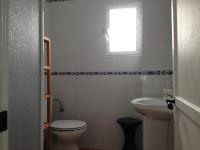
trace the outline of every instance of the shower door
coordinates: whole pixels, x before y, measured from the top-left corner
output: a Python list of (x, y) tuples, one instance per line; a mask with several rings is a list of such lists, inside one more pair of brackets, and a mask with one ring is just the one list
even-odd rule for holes
[(0, 0), (0, 150), (8, 150), (8, 138), (7, 123), (7, 119), (8, 101), (8, 78), (7, 61), (7, 56), (6, 37), (6, 4), (7, 0)]

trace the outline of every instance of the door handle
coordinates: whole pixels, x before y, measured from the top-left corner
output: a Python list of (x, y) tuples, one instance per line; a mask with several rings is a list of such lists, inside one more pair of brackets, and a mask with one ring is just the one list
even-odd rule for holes
[(7, 111), (4, 111), (0, 112), (0, 132), (6, 131), (7, 129)]
[(171, 99), (167, 99), (166, 101), (168, 109), (173, 110), (175, 105), (175, 98), (169, 98)]

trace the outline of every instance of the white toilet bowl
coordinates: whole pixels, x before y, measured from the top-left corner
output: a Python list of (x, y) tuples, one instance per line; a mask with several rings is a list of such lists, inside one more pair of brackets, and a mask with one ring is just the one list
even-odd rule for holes
[(85, 131), (86, 131), (87, 127), (87, 123), (83, 121), (77, 120), (56, 120), (58, 121), (54, 121), (51, 125), (52, 132), (53, 138), (53, 146), (52, 144), (53, 150), (79, 150), (77, 142), (78, 140)]

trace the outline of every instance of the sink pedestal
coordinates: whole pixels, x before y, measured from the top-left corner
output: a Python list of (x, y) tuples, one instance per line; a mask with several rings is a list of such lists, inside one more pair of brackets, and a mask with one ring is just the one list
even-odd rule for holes
[(172, 150), (172, 143), (173, 139), (171, 139), (172, 135), (172, 122), (169, 120), (161, 120), (151, 119), (153, 118), (143, 116), (143, 150)]

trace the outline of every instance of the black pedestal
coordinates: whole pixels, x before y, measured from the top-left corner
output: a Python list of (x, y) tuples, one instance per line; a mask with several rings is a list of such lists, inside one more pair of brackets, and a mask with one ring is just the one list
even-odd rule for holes
[(125, 138), (125, 144), (124, 142), (123, 150), (137, 150), (137, 148), (135, 142), (135, 134), (139, 126), (142, 122), (142, 121), (138, 119), (132, 118), (126, 117), (128, 118), (120, 118), (116, 121), (119, 123), (123, 130)]

